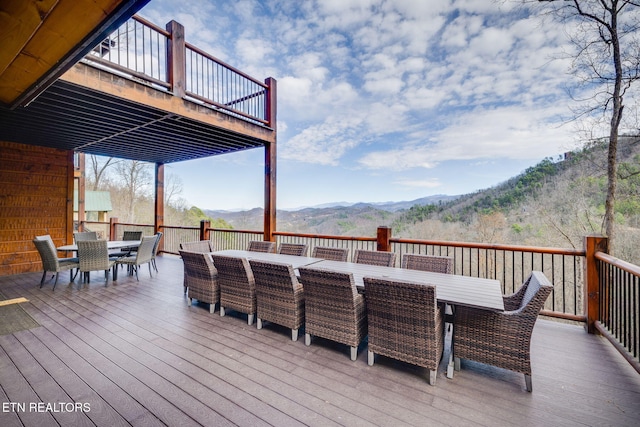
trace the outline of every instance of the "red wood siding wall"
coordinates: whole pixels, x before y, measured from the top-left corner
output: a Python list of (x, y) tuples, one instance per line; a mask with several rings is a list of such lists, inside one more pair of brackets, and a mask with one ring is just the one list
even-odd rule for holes
[(42, 270), (40, 258), (32, 242), (36, 235), (50, 234), (56, 245), (61, 245), (69, 241), (72, 235), (73, 171), (73, 152), (0, 141), (0, 275), (5, 275)]

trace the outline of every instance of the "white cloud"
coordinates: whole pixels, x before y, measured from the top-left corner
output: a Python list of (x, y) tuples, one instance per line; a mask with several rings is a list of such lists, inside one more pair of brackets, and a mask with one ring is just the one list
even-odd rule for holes
[(394, 181), (394, 183), (403, 186), (413, 188), (424, 188), (431, 189), (436, 188), (442, 186), (442, 184), (439, 179), (435, 178), (434, 179), (422, 180), (401, 179)]

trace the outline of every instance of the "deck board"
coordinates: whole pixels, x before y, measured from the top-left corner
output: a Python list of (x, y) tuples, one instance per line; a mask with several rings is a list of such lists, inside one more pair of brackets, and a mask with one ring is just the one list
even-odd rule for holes
[(0, 337), (0, 398), (5, 402), (89, 402), (91, 412), (69, 414), (0, 412), (0, 425), (92, 425), (103, 426), (138, 425), (239, 425), (243, 426), (338, 425), (478, 425), (635, 425), (640, 416), (640, 377), (604, 338), (586, 334), (582, 327), (543, 320), (537, 322), (532, 339), (533, 393), (526, 393), (523, 375), (465, 360), (453, 379), (447, 379), (445, 361), (441, 362), (435, 388), (426, 384), (426, 370), (379, 356), (370, 368), (366, 362), (366, 343), (361, 346), (357, 362), (350, 361), (348, 347), (315, 338), (309, 348), (302, 338), (292, 343), (289, 330), (267, 323), (261, 331), (246, 324), (246, 315), (231, 313), (224, 317), (209, 313), (206, 303), (188, 306), (182, 290), (182, 265), (178, 257), (164, 256), (158, 258), (159, 275), (149, 278), (148, 270), (142, 268), (139, 282), (120, 271), (118, 281), (106, 283), (97, 273), (87, 285), (59, 283), (54, 293), (49, 284), (39, 290), (40, 273), (0, 277), (0, 289), (7, 298), (27, 297), (23, 307), (42, 326)]

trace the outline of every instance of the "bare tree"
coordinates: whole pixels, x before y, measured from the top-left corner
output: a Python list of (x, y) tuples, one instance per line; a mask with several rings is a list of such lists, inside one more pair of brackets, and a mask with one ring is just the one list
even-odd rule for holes
[(126, 199), (127, 211), (127, 221), (134, 221), (135, 217), (135, 209), (136, 203), (139, 199), (143, 199), (146, 195), (146, 191), (151, 182), (151, 164), (136, 160), (124, 160), (116, 164), (116, 169), (118, 174), (118, 178), (124, 186), (124, 195)]
[(563, 23), (570, 34), (570, 39), (575, 48), (573, 54), (572, 73), (577, 76), (581, 89), (589, 89), (593, 95), (586, 101), (580, 115), (594, 117), (594, 113), (599, 112), (608, 120), (608, 150), (607, 173), (608, 183), (603, 222), (604, 231), (609, 240), (609, 252), (613, 253), (615, 230), (615, 205), (618, 174), (617, 151), (619, 134), (623, 118), (625, 96), (631, 87), (640, 77), (640, 0), (568, 0), (556, 2), (552, 0), (539, 0), (551, 7), (550, 12)]
[(121, 160), (111, 157), (106, 158), (104, 157), (93, 155), (88, 155), (88, 169), (90, 174), (88, 178), (92, 191), (96, 191), (99, 190), (103, 179), (106, 175), (108, 168), (115, 166)]

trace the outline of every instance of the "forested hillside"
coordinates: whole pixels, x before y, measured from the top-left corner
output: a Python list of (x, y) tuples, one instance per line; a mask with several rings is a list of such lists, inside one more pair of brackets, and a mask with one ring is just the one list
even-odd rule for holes
[[(364, 203), (349, 207), (309, 208), (296, 211), (277, 211), (277, 229), (283, 231), (335, 235), (374, 236), (378, 225), (392, 226), (394, 236), (409, 238), (504, 243), (571, 248), (582, 248), (584, 235), (600, 234), (606, 194), (606, 143), (595, 142), (579, 151), (569, 153), (562, 159), (546, 159), (515, 177), (497, 186), (447, 201), (443, 196), (438, 203), (417, 204), (408, 209), (389, 211)], [(640, 254), (636, 246), (640, 239), (640, 138), (623, 137), (619, 149), (620, 175), (616, 208), (618, 213), (617, 222), (619, 230), (616, 254), (623, 259), (640, 265)], [(235, 228), (260, 230), (262, 226), (262, 209), (240, 212), (204, 211), (209, 216), (222, 218)]]

